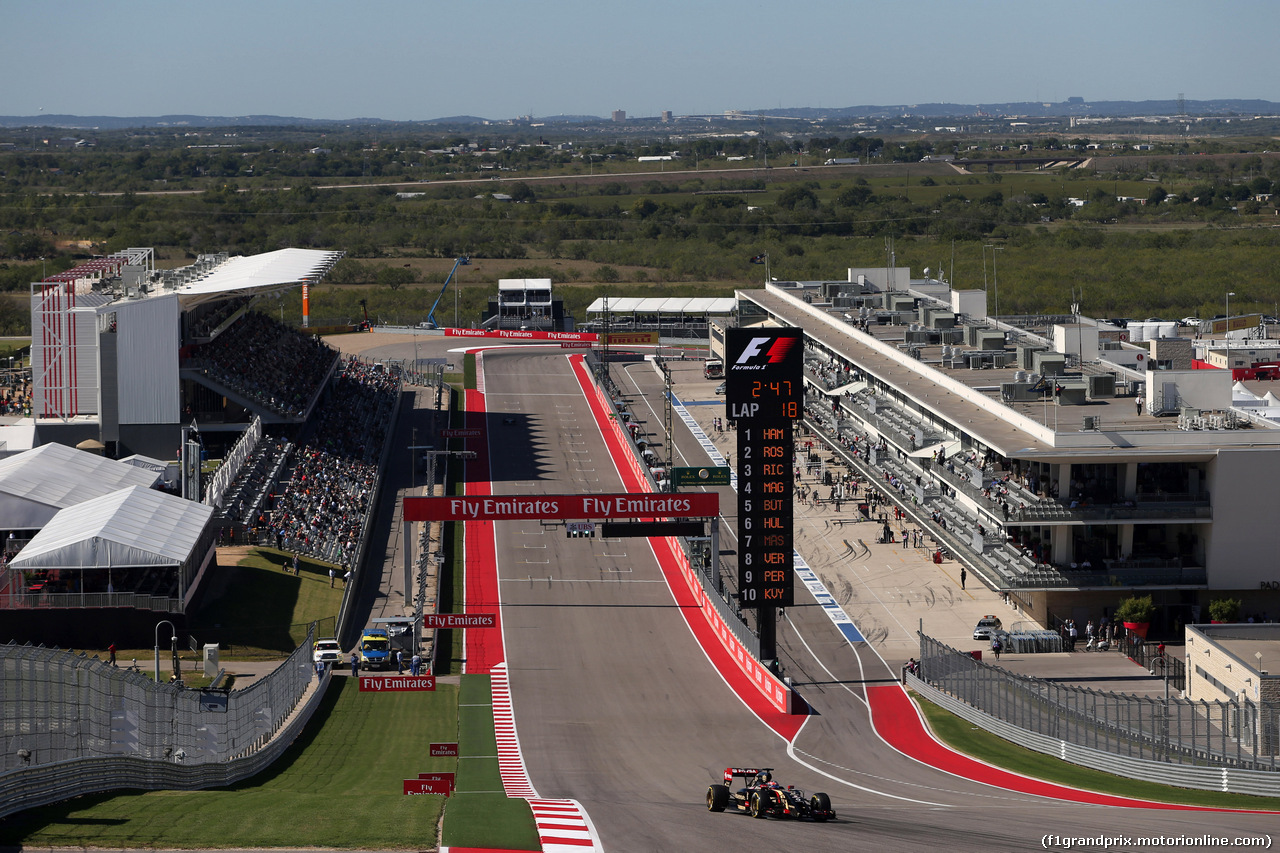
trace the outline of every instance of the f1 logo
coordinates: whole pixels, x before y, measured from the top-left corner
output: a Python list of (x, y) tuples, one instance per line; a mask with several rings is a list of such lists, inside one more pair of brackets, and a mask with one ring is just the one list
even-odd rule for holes
[(777, 338), (765, 337), (754, 337), (749, 342), (734, 365), (743, 365), (762, 353), (764, 345), (772, 341), (772, 345), (767, 352), (767, 363), (774, 364), (784, 362), (786, 357), (797, 341), (797, 337), (781, 337)]

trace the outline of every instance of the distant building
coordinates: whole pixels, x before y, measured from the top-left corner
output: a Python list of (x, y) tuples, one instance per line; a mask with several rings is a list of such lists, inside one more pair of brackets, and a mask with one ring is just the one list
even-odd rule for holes
[(482, 326), (487, 329), (559, 331), (573, 331), (573, 318), (564, 311), (563, 298), (552, 296), (552, 281), (548, 278), (500, 279), (498, 299), (491, 299), (482, 320)]
[[(990, 317), (984, 291), (964, 290), (898, 268), (849, 270), (845, 280), (770, 283), (762, 290), (738, 290), (739, 327), (791, 326), (804, 329), (806, 416), (846, 458), (879, 481), (892, 481), (918, 522), (978, 579), (1034, 620), (1051, 625), (1071, 614), (1107, 615), (1133, 588), (1154, 596), (1153, 630), (1165, 637), (1205, 621), (1203, 607), (1228, 592), (1257, 613), (1280, 611), (1280, 585), (1273, 561), (1280, 539), (1272, 504), (1258, 496), (1280, 473), (1280, 388), (1277, 350), (1255, 341), (1232, 341), (1231, 370), (1196, 369), (1200, 360), (1226, 365), (1222, 334), (1260, 325), (1242, 318), (1219, 321), (1218, 341), (1176, 341), (1177, 323), (1149, 321), (1122, 329), (1078, 315)], [(1215, 667), (1219, 652), (1193, 651), (1189, 635), (1187, 661), (1208, 673), (1191, 691), (1196, 698), (1229, 698), (1247, 687), (1253, 702), (1261, 671), (1224, 673)], [(1255, 663), (1251, 645), (1237, 659)], [(1216, 696), (1210, 676), (1227, 686)]]
[(617, 122), (624, 122), (627, 118), (625, 110), (614, 110), (611, 115), (612, 121)]
[(660, 115), (660, 119), (662, 123), (671, 123), (672, 119), (672, 112), (669, 110), (663, 110)]

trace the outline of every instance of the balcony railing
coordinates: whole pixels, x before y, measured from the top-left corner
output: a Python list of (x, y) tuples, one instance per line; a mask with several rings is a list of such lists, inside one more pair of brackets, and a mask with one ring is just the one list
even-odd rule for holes
[(1140, 495), (1137, 500), (1106, 504), (1068, 504), (1058, 501), (1041, 501), (1021, 507), (1016, 512), (1016, 519), (1021, 522), (1047, 523), (1083, 521), (1113, 521), (1195, 519), (1212, 519), (1212, 510), (1208, 492), (1197, 495), (1166, 495), (1154, 500), (1156, 496)]

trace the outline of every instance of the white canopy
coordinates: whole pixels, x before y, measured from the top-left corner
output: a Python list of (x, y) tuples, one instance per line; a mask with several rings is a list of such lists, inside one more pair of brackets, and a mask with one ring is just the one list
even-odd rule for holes
[(184, 305), (190, 305), (211, 297), (217, 297), (236, 292), (266, 292), (298, 286), (304, 282), (317, 283), (344, 254), (343, 252), (289, 248), (252, 256), (231, 258), (213, 268), (203, 277), (182, 285), (176, 291)]
[(188, 558), (213, 514), (212, 507), (139, 486), (132, 486), (60, 511), (15, 557), (11, 565), (19, 570), (63, 568), (99, 568), (180, 565)]
[[(608, 299), (608, 311), (613, 314), (645, 313), (678, 314), (707, 314), (726, 315), (735, 310), (738, 301), (733, 297), (621, 297)], [(597, 298), (587, 309), (588, 314), (600, 314), (605, 312), (605, 298)]]
[(160, 480), (155, 472), (54, 443), (50, 443), (22, 453), (0, 459), (0, 526), (12, 530), (41, 529), (62, 509), (132, 486), (148, 489)]

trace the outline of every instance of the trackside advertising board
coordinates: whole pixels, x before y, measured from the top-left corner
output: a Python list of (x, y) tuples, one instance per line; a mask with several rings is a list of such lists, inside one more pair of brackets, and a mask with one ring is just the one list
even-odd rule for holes
[(576, 332), (558, 332), (515, 330), (498, 330), (446, 328), (443, 333), (449, 337), (513, 339), (518, 340), (543, 341), (580, 341), (595, 342), (599, 337), (596, 333)]
[(673, 481), (677, 487), (702, 486), (727, 486), (731, 484), (731, 471), (728, 466), (714, 467), (678, 467), (672, 467)]
[(416, 691), (432, 691), (436, 689), (434, 676), (386, 675), (388, 676), (359, 676), (359, 692), (393, 692)]
[(489, 614), (426, 614), (423, 618), (423, 629), (489, 628), (496, 627), (496, 614)]
[(455, 774), (451, 772), (419, 774), (419, 778), (403, 781), (403, 791), (405, 795), (436, 794), (451, 795), (455, 787)]
[(665, 517), (713, 517), (719, 514), (719, 494), (714, 492), (700, 493), (666, 494), (648, 493), (622, 494), (447, 497), (419, 497), (404, 499), (404, 521), (484, 521), (542, 519), (660, 518)]

